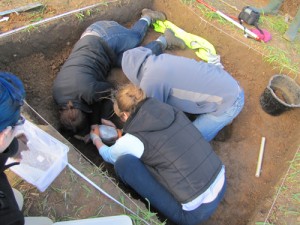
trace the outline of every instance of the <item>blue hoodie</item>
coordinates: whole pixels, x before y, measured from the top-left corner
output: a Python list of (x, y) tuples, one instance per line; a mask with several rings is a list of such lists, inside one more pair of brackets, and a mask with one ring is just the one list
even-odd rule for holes
[(0, 121), (0, 132), (4, 130), (6, 127), (15, 125), (19, 119), (20, 117), (20, 109), (23, 104), (23, 101), (25, 97), (25, 92), (24, 87), (21, 80), (16, 76), (12, 74), (5, 72), (0, 72), (0, 110), (1, 114)]
[(184, 112), (194, 114), (210, 113), (217, 116), (221, 114), (226, 110), (233, 105), (237, 98), (239, 93), (239, 86), (237, 81), (228, 73), (219, 67), (212, 64), (197, 61), (193, 59), (168, 54), (154, 55), (150, 49), (143, 47), (139, 47), (126, 51), (123, 55), (122, 64), (122, 68), (125, 74), (130, 81), (143, 89), (148, 97), (152, 97), (178, 108)]

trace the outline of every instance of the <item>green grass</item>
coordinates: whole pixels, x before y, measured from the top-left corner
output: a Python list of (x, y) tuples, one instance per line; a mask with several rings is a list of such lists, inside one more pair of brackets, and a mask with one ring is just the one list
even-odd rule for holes
[(203, 5), (197, 5), (197, 7), (205, 17), (206, 18), (211, 21), (214, 20), (218, 21), (221, 24), (225, 24), (229, 22), (226, 20), (217, 13), (208, 9), (208, 8)]
[[(290, 170), (285, 182), (283, 186), (276, 188), (281, 192), (285, 194), (286, 200), (283, 200), (283, 202), (277, 203), (276, 207), (268, 219), (269, 220), (264, 222), (258, 221), (254, 224), (259, 225), (267, 225), (290, 224), (289, 222), (285, 221), (282, 222), (285, 218), (296, 217), (296, 220), (299, 221), (300, 211), (299, 207), (300, 203), (300, 193), (299, 189), (300, 185), (300, 180), (299, 176), (300, 172), (300, 153), (298, 152), (294, 160), (290, 164)], [(263, 56), (264, 61), (272, 65), (274, 69), (279, 69), (280, 72), (285, 71), (289, 71), (294, 74), (299, 74), (299, 63), (293, 61), (292, 57), (289, 53), (282, 49), (278, 46), (272, 46), (271, 43), (261, 43), (263, 44), (257, 47), (262, 47)], [(288, 28), (288, 24), (287, 24), (282, 16), (261, 16), (259, 23), (260, 28), (267, 29), (273, 34), (278, 33), (276, 34), (283, 35)], [(203, 16), (209, 20), (217, 20), (223, 27), (224, 22), (221, 20), (204, 6), (197, 4), (196, 8), (197, 7), (200, 11)], [(288, 47), (300, 55), (300, 43), (285, 43)], [(279, 223), (276, 222), (280, 219)]]
[(187, 4), (191, 4), (195, 2), (197, 0), (181, 0), (182, 3)]
[(151, 221), (152, 223), (150, 224), (159, 225), (164, 225), (167, 223), (165, 222), (157, 222), (151, 218), (155, 218), (156, 217), (156, 213), (154, 213), (149, 210), (148, 211), (144, 211), (136, 212), (137, 213), (135, 214), (137, 215), (130, 214), (132, 215), (129, 215), (132, 220), (133, 220), (134, 224), (135, 225), (140, 225), (145, 224), (139, 217), (135, 216), (138, 215), (142, 218), (147, 221)]
[(77, 13), (75, 14), (76, 18), (80, 21), (83, 21), (85, 16), (83, 13)]
[[(81, 188), (80, 192), (84, 193), (87, 199), (103, 198), (103, 196), (96, 190), (90, 186), (75, 173), (70, 168), (61, 173), (66, 176), (65, 181), (67, 185), (60, 186), (53, 184), (43, 193), (41, 193), (33, 186), (16, 176), (12, 183), (12, 186), (21, 191), (24, 197), (25, 203), (24, 208), (24, 215), (27, 216), (32, 215), (31, 209), (34, 209), (38, 216), (39, 215), (47, 216), (54, 221), (60, 221), (75, 220), (81, 217), (83, 213), (87, 210), (86, 206), (81, 204), (73, 204), (76, 199), (72, 199), (72, 193), (75, 186)], [(164, 225), (167, 223), (158, 221), (156, 217), (156, 213), (150, 211), (150, 205), (148, 201), (149, 208), (145, 209), (138, 207), (131, 213), (124, 208), (123, 209), (123, 214), (126, 214), (131, 217), (135, 225), (144, 225), (146, 220), (149, 224), (157, 225)], [(88, 162), (81, 160), (82, 165), (86, 170), (85, 174), (89, 176), (94, 177), (101, 182), (100, 187), (101, 187), (102, 182), (109, 182), (112, 180), (108, 181), (109, 177), (104, 178), (100, 176), (108, 176), (107, 172), (102, 172), (103, 168), (94, 166), (87, 166)], [(95, 218), (108, 215), (102, 212), (104, 211), (107, 213), (107, 208), (110, 208), (109, 211), (113, 212), (115, 206), (109, 203), (97, 206), (87, 218)], [(123, 205), (129, 208), (128, 202), (131, 204), (127, 196), (121, 191), (117, 195)], [(63, 215), (57, 210), (55, 206), (59, 206), (67, 209), (65, 214)], [(51, 193), (57, 193), (55, 194), (49, 194)]]
[(37, 22), (43, 20), (43, 17), (36, 17), (38, 18), (31, 19), (30, 22), (32, 23)]
[(76, 18), (80, 21), (82, 21), (87, 17), (91, 16), (93, 12), (93, 11), (92, 9), (88, 9), (83, 12), (80, 12), (75, 14)]
[[(272, 46), (268, 43), (261, 43), (263, 46), (264, 57), (264, 61), (269, 63), (269, 64), (273, 65), (273, 69), (279, 69), (280, 72), (287, 71), (290, 73), (296, 74), (300, 66), (298, 62), (292, 61), (292, 60), (288, 53), (281, 49), (277, 46)], [(284, 34), (288, 27), (288, 24), (284, 20), (283, 16), (260, 16), (260, 28), (266, 28), (264, 27), (270, 28), (270, 31), (279, 33), (280, 35)], [(205, 18), (210, 21), (216, 21), (222, 26), (227, 26), (232, 28), (230, 29), (236, 29), (234, 25), (226, 20), (218, 14), (209, 9), (203, 5), (197, 4), (196, 6)], [(298, 54), (300, 54), (300, 43), (293, 43), (293, 47)], [(195, 1), (186, 1), (189, 3)]]
[(87, 198), (91, 195), (92, 191), (91, 190), (87, 185), (83, 184), (82, 187), (86, 192), (86, 196)]
[(29, 25), (27, 28), (22, 31), (22, 32), (26, 32), (29, 33), (33, 31), (38, 30), (38, 27), (33, 25)]
[(295, 155), (293, 160), (289, 162), (289, 168), (284, 179), (282, 183), (276, 187), (277, 193), (274, 198), (274, 203), (271, 208), (267, 218), (265, 222), (256, 222), (255, 225), (264, 225), (291, 224), (291, 221), (298, 221), (300, 214), (300, 207), (299, 209), (300, 201), (300, 146), (298, 146), (298, 149)]
[(45, 5), (43, 6), (31, 13), (30, 12), (31, 17), (33, 17), (30, 21), (30, 23), (32, 23), (40, 21), (44, 19), (44, 15), (47, 8), (47, 6)]
[(285, 51), (279, 48), (271, 46), (266, 44), (264, 47), (264, 51), (268, 54), (265, 54), (264, 58), (264, 62), (265, 61), (271, 64), (272, 64), (274, 69), (279, 69), (281, 73), (284, 70), (288, 70), (292, 72), (297, 71), (298, 65), (294, 63)]
[(70, 173), (71, 180), (73, 184), (74, 182), (77, 183), (78, 182), (78, 178), (77, 174), (75, 174), (72, 170), (68, 170), (70, 171), (69, 175)]
[(99, 206), (99, 208), (97, 210), (97, 212), (95, 216), (93, 217), (96, 218), (97, 218), (101, 216), (106, 216), (102, 214), (102, 210), (104, 209), (104, 205), (103, 205)]
[(285, 32), (288, 28), (288, 24), (287, 24), (282, 16), (261, 16), (260, 19), (259, 23), (261, 26), (268, 27), (272, 30), (279, 33), (281, 35), (285, 33)]

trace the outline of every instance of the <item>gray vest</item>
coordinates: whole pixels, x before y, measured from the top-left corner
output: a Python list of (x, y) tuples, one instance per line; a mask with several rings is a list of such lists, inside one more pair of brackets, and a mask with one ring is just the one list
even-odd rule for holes
[(187, 203), (194, 199), (205, 191), (214, 181), (221, 169), (222, 163), (209, 144), (184, 114), (171, 106), (160, 102), (152, 98), (145, 101), (129, 119), (124, 127), (124, 131), (138, 137), (143, 143), (145, 148), (141, 159), (156, 179), (168, 190), (169, 190), (180, 203)]

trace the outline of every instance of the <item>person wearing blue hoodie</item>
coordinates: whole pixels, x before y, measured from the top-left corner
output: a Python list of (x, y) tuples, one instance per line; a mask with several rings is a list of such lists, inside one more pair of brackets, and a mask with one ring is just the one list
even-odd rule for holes
[(145, 92), (148, 97), (153, 97), (163, 102), (171, 105), (186, 113), (192, 119), (194, 124), (207, 141), (211, 141), (226, 125), (230, 124), (233, 120), (241, 111), (244, 105), (244, 92), (237, 81), (226, 71), (219, 66), (190, 58), (163, 53), (168, 46), (168, 40), (165, 35), (170, 35), (171, 31), (167, 29), (165, 33), (156, 40), (144, 47), (141, 46), (125, 51), (122, 60), (122, 69), (127, 78), (134, 84), (138, 86)]
[(12, 188), (5, 173), (5, 170), (10, 167), (17, 164), (13, 163), (6, 165), (8, 158), (16, 156), (18, 153), (19, 139), (15, 137), (14, 128), (17, 126), (21, 126), (25, 121), (20, 112), (23, 104), (24, 103), (25, 93), (24, 87), (22, 81), (16, 76), (10, 73), (0, 71), (0, 110), (1, 114), (0, 121), (0, 218), (1, 224), (10, 225), (50, 225), (54, 223), (47, 217), (24, 217), (24, 216), (21, 210), (23, 205), (23, 195), (17, 190)]

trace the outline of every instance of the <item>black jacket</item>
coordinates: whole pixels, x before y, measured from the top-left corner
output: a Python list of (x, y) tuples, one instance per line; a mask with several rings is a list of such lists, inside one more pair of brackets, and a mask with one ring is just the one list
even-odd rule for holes
[(201, 194), (212, 184), (222, 168), (222, 162), (214, 152), (211, 146), (202, 136), (196, 128), (185, 115), (184, 113), (169, 105), (162, 103), (155, 99), (149, 98), (140, 105), (136, 111), (127, 121), (124, 127), (124, 131), (137, 137), (144, 143), (144, 152), (141, 158), (150, 171), (161, 184), (167, 188), (180, 203), (186, 203), (191, 201)]
[[(68, 101), (72, 101), (75, 108), (77, 108), (87, 113), (92, 113), (97, 107), (92, 107), (93, 104), (100, 103), (102, 99), (110, 95), (110, 91), (112, 86), (107, 80), (110, 71), (115, 62), (116, 57), (112, 50), (98, 36), (88, 35), (78, 41), (75, 45), (70, 55), (62, 67), (54, 81), (53, 88), (53, 96), (55, 101), (61, 108), (65, 107)], [(99, 114), (97, 113), (97, 117), (99, 118)]]
[(11, 187), (4, 171), (6, 168), (5, 164), (8, 158), (16, 154), (18, 148), (18, 144), (16, 139), (14, 139), (10, 146), (2, 153), (0, 153), (0, 222), (1, 224), (10, 225), (23, 225), (24, 223), (24, 217), (18, 206)]

